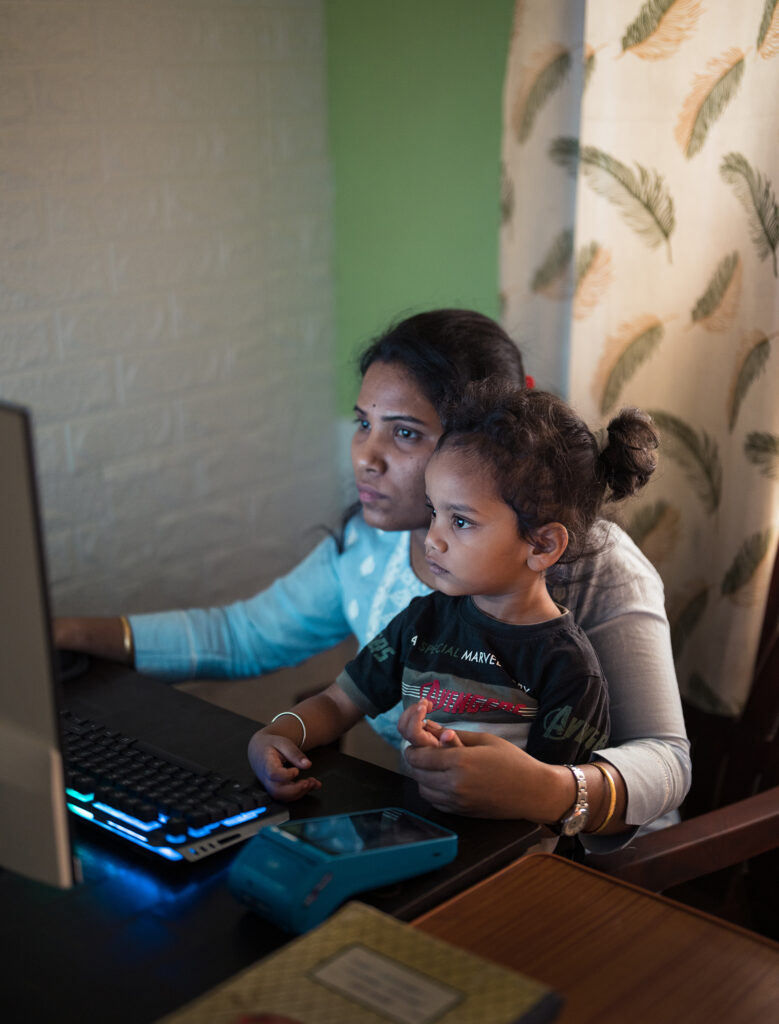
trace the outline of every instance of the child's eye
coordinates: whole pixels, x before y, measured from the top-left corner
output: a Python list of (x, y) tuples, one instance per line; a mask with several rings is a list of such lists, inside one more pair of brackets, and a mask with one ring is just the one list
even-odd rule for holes
[(432, 504), (428, 501), (426, 501), (425, 504), (430, 513), (432, 519), (435, 519), (436, 515), (436, 512)]
[(468, 520), (460, 516), (455, 515), (452, 518), (453, 525), (457, 530), (470, 528), (472, 525)]

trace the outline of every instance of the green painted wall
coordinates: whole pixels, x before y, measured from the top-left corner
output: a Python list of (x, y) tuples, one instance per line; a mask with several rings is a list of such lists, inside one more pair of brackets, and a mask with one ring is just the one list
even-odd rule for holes
[(329, 130), (335, 182), (335, 292), (339, 374), (338, 411), (350, 410), (355, 396), (354, 353), (398, 315), (438, 306), (455, 305), (475, 308), (491, 316), (498, 316), (498, 255), (501, 107), (503, 82), (514, 0), (326, 0)]

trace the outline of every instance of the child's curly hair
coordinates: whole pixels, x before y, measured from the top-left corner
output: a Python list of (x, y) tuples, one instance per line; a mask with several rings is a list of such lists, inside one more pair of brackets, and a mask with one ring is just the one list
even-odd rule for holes
[(606, 445), (601, 451), (594, 435), (566, 402), (551, 393), (526, 389), (494, 377), (468, 386), (442, 410), (444, 432), (435, 450), (460, 449), (472, 457), (477, 465), (491, 473), (501, 497), (516, 513), (520, 537), (531, 542), (535, 530), (548, 522), (558, 522), (566, 527), (570, 541), (561, 562), (572, 562), (583, 553), (590, 530), (605, 503), (618, 501), (641, 490), (656, 468), (659, 437), (649, 415), (638, 409), (624, 409), (608, 424)]

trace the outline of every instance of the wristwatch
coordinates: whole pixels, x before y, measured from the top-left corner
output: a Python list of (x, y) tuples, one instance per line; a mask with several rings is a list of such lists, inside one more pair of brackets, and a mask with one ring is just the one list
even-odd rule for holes
[(571, 810), (555, 825), (551, 825), (552, 831), (559, 835), (572, 836), (578, 834), (586, 825), (589, 819), (589, 808), (586, 777), (580, 768), (571, 764), (565, 765), (573, 774), (577, 785), (576, 800)]

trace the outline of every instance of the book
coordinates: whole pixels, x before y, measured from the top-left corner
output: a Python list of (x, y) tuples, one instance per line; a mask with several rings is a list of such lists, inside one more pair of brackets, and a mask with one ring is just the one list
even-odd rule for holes
[(157, 1024), (388, 1024), (472, 1024), (487, 1021), (491, 1024), (545, 1024), (554, 1020), (562, 1006), (562, 997), (547, 985), (426, 934), (367, 905), (353, 900), (317, 927), (165, 1018)]

